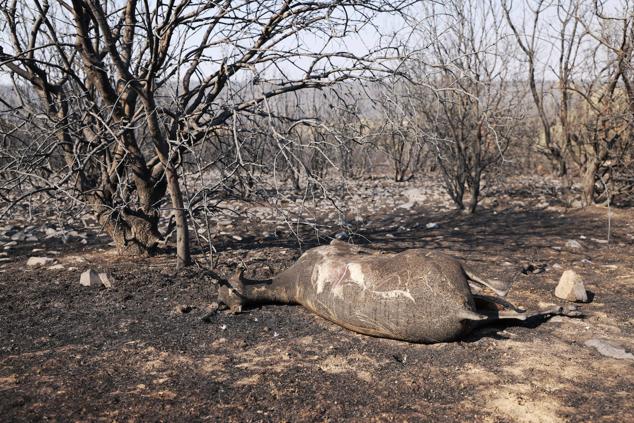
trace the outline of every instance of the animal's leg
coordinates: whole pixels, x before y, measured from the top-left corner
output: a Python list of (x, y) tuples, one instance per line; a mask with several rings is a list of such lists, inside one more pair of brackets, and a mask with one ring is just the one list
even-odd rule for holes
[(476, 308), (480, 310), (488, 310), (486, 309), (494, 310), (498, 309), (497, 305), (503, 306), (504, 308), (512, 310), (518, 312), (524, 312), (527, 310), (525, 308), (516, 306), (502, 298), (487, 295), (477, 294), (473, 294), (473, 297), (476, 303)]
[(496, 311), (492, 310), (478, 310), (478, 313), (487, 316), (488, 321), (507, 319), (525, 320), (537, 316), (548, 316), (561, 315), (571, 317), (579, 317), (583, 315), (574, 304), (567, 306), (555, 306), (546, 309), (533, 312), (519, 312), (511, 310)]
[(506, 295), (510, 289), (510, 285), (500, 281), (490, 280), (486, 280), (480, 277), (465, 267), (462, 267), (468, 279), (472, 281), (485, 286), (491, 289), (497, 294), (502, 297), (506, 296)]

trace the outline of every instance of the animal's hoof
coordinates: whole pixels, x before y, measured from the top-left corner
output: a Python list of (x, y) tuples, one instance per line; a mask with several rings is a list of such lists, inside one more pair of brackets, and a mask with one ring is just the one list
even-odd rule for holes
[(562, 306), (562, 310), (561, 314), (568, 317), (581, 317), (583, 316), (583, 312), (575, 305), (568, 305), (563, 307)]

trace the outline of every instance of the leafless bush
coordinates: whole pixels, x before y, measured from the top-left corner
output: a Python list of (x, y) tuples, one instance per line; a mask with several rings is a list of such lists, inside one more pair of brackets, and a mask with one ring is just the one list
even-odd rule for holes
[[(571, 180), (574, 170), (579, 174), (583, 186), (582, 203), (588, 205), (594, 202), (608, 202), (615, 195), (632, 189), (627, 177), (615, 178), (615, 172), (623, 174), (624, 164), (631, 153), (632, 124), (634, 117), (634, 99), (632, 85), (632, 64), (634, 25), (634, 4), (630, 1), (614, 2), (572, 0), (564, 2), (531, 1), (526, 8), (531, 11), (531, 20), (518, 23), (512, 17), (510, 1), (503, 2), (506, 18), (528, 65), (528, 77), (533, 99), (541, 120), (543, 152), (555, 163), (557, 173)], [(557, 57), (555, 66), (540, 65), (540, 59), (548, 64), (552, 61), (537, 54), (541, 51), (550, 51)], [(555, 83), (547, 83), (547, 74), (554, 75)], [(556, 113), (549, 113), (549, 106)]]
[[(404, 14), (412, 2), (404, 1), (347, 1), (293, 2), (289, 1), (143, 2), (131, 0), (54, 2), (1, 0), (3, 39), (0, 63), (13, 82), (14, 102), (4, 101), (2, 195), (12, 205), (40, 191), (60, 191), (73, 200), (88, 204), (121, 252), (140, 253), (152, 251), (163, 238), (157, 227), (161, 209), (167, 208), (173, 216), (177, 232), (178, 264), (190, 263), (187, 202), (182, 193), (182, 165), (188, 155), (197, 155), (202, 144), (202, 150), (218, 163), (226, 179), (237, 181), (236, 189), (247, 195), (253, 190), (261, 138), (244, 136), (245, 120), (272, 115), (265, 102), (277, 96), (309, 88), (327, 87), (351, 78), (367, 77), (394, 69), (384, 58), (397, 58), (392, 47), (377, 39), (376, 45), (354, 51), (343, 47), (347, 39), (373, 33), (372, 22), (383, 13)], [(273, 136), (274, 148), (286, 152), (279, 137)]]
[[(520, 100), (523, 88), (513, 82), (508, 46), (500, 29), (502, 19), (501, 10), (492, 2), (483, 7), (480, 1), (448, 1), (442, 6), (433, 5), (429, 7), (430, 24), (422, 34), (422, 40), (429, 48), (410, 65), (419, 89), (414, 93), (419, 112), (423, 117), (420, 121), (421, 130), (435, 155), (437, 163), (444, 180), (446, 190), (458, 208), (473, 213), (476, 209), (480, 194), (480, 186), (483, 173), (488, 167), (502, 160), (509, 144), (517, 134), (522, 111)], [(468, 203), (465, 207), (463, 198), (468, 193)]]

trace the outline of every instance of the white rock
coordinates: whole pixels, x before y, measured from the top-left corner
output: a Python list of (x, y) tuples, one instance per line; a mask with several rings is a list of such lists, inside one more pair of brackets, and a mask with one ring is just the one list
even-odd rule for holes
[(579, 249), (583, 248), (581, 244), (578, 241), (574, 240), (568, 240), (565, 245), (568, 248), (575, 249)]
[(30, 257), (27, 261), (26, 265), (28, 266), (26, 267), (37, 267), (46, 265), (51, 263), (54, 262), (54, 258), (44, 257)]
[(566, 270), (562, 275), (558, 285), (555, 290), (555, 296), (568, 301), (577, 302), (585, 302), (588, 300), (586, 291), (582, 279), (577, 273), (572, 270)]
[(232, 235), (232, 238), (237, 241), (241, 241), (244, 239), (241, 236), (237, 235)]
[(107, 288), (112, 288), (113, 286), (112, 278), (106, 273), (99, 273), (99, 276), (98, 274), (101, 284), (102, 284)]
[[(398, 207), (402, 208), (409, 209), (418, 204), (424, 204), (426, 197), (424, 191), (419, 188), (410, 188), (412, 189), (405, 190), (402, 194), (408, 199), (407, 203), (403, 204)], [(391, 201), (387, 201), (388, 203)]]
[(439, 225), (437, 223), (431, 222), (429, 223), (427, 223), (426, 226), (427, 229), (431, 229), (438, 228)]
[(341, 231), (336, 234), (335, 234), (334, 238), (338, 240), (345, 240), (349, 239), (349, 235), (348, 233), (344, 231)]
[(617, 346), (611, 344), (606, 341), (594, 338), (589, 340), (584, 343), (586, 346), (593, 347), (602, 355), (612, 358), (621, 359), (625, 359), (634, 360), (634, 355), (630, 353), (626, 352), (626, 350)]
[(91, 269), (89, 269), (82, 273), (80, 277), (80, 285), (88, 287), (88, 286), (95, 285), (99, 285), (102, 283), (101, 280), (100, 275), (95, 271)]
[(603, 239), (591, 238), (591, 240), (597, 243), (602, 244), (607, 244), (610, 242), (606, 239)]
[(64, 268), (65, 267), (61, 264), (58, 264), (51, 266), (47, 269), (50, 270), (63, 270)]
[(26, 238), (25, 232), (21, 231), (12, 235), (10, 238), (13, 241), (24, 241)]

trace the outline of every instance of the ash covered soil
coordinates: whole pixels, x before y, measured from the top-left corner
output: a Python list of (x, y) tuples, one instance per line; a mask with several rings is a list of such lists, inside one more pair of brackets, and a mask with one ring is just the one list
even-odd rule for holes
[[(389, 421), (394, 420), (555, 422), (560, 421), (631, 421), (634, 411), (634, 361), (628, 356), (634, 349), (634, 209), (568, 208), (557, 189), (503, 190), (473, 217), (454, 212), (435, 184), (395, 184), (383, 181), (365, 181), (346, 199), (345, 221), (324, 202), (313, 206), (301, 201), (278, 205), (277, 215), (270, 204), (250, 205), (237, 202), (228, 206), (239, 213), (214, 216), (218, 265), (210, 272), (204, 252), (196, 256), (199, 266), (177, 271), (169, 255), (138, 259), (119, 258), (96, 227), (77, 228), (73, 234), (46, 221), (39, 224), (17, 219), (5, 225), (0, 270), (0, 415), (4, 421), (76, 420), (81, 421)], [(379, 249), (438, 248), (459, 258), (486, 277), (515, 282), (508, 299), (529, 309), (564, 303), (552, 295), (563, 270), (573, 269), (583, 277), (591, 302), (582, 305), (584, 319), (557, 318), (485, 328), (460, 341), (433, 345), (420, 345), (363, 336), (338, 327), (296, 306), (266, 305), (234, 316), (221, 310), (214, 313), (218, 277), (229, 277), (243, 261), (252, 276), (266, 277), (290, 266), (301, 252), (293, 233), (305, 234), (304, 249), (327, 241), (340, 230), (353, 234), (352, 240)], [(109, 273), (115, 285), (111, 288), (79, 285), (80, 273), (88, 269)], [(34, 270), (25, 265), (29, 256), (48, 256), (56, 261)], [(287, 221), (278, 219), (280, 207)], [(607, 243), (609, 211), (610, 239)], [(48, 269), (58, 263), (62, 269)]]

